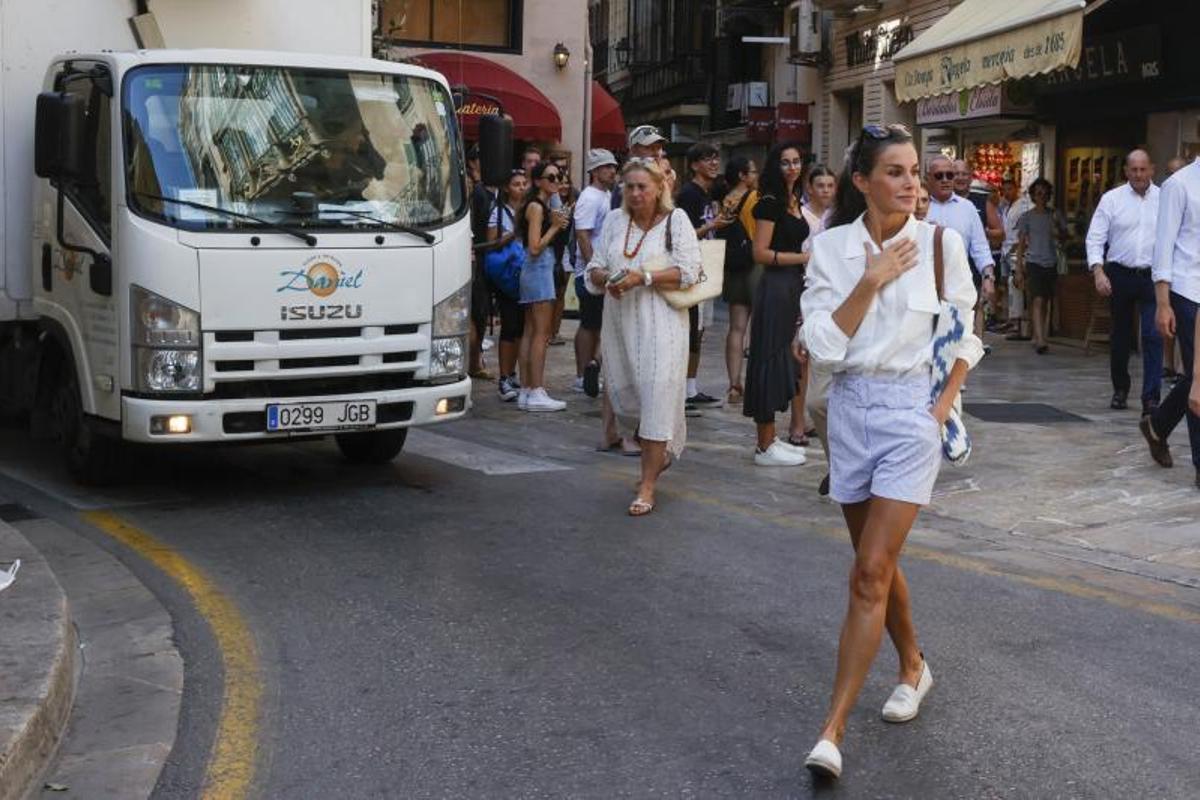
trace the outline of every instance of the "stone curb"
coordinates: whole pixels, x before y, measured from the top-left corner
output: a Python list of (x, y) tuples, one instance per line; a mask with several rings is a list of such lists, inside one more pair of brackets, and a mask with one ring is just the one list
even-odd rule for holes
[(23, 563), (15, 583), (0, 594), (0, 724), (0, 800), (18, 800), (30, 794), (53, 757), (67, 725), (73, 703), (77, 646), (67, 598), (54, 573), (37, 549), (8, 524), (0, 521), (0, 558), (7, 562), (19, 557)]

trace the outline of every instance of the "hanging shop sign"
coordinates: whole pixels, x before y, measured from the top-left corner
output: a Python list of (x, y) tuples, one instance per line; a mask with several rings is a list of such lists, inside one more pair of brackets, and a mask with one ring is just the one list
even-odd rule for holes
[(1025, 84), (1020, 82), (1007, 82), (1003, 84), (988, 85), (921, 99), (917, 102), (916, 120), (918, 125), (940, 123), (1005, 115), (1014, 116), (1033, 113), (1032, 95)]
[(1039, 87), (1048, 92), (1058, 92), (1098, 88), (1155, 79), (1163, 75), (1165, 65), (1161, 49), (1162, 37), (1160, 28), (1155, 25), (1148, 25), (1111, 34), (1085, 37), (1078, 67), (1064, 69), (1042, 76), (1039, 80)]
[(867, 29), (848, 34), (845, 41), (847, 68), (890, 60), (893, 55), (914, 39), (913, 25), (897, 20), (892, 20)]
[(779, 103), (776, 108), (775, 123), (775, 142), (797, 142), (807, 146), (812, 144), (812, 126), (809, 120), (809, 104), (797, 103)]
[(760, 144), (771, 144), (775, 120), (775, 107), (755, 107), (748, 110), (747, 133), (748, 141)]

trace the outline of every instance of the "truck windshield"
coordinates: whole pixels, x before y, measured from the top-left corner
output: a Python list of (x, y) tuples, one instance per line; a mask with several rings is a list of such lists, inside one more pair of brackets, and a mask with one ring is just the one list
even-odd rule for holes
[[(274, 67), (209, 65), (156, 65), (136, 68), (126, 77), (123, 100), (129, 205), (143, 214), (180, 227), (204, 230), (261, 227), (253, 220), (203, 209), (208, 206), (290, 225), (338, 229), (400, 225), (430, 228), (445, 224), (465, 214), (465, 187), (461, 146), (452, 99), (438, 82), (423, 78), (381, 73), (354, 73)], [(165, 202), (155, 196), (183, 200), (191, 205)]]

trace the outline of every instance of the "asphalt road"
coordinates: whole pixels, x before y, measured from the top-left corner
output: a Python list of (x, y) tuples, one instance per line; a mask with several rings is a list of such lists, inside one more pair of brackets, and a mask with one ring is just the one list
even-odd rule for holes
[[(836, 786), (814, 785), (801, 764), (822, 720), (830, 685), (850, 554), (831, 507), (813, 491), (824, 467), (768, 474), (749, 466), (740, 433), (706, 418), (709, 431), (666, 477), (658, 511), (643, 520), (625, 516), (637, 462), (592, 452), (596, 422), (585, 413), (536, 416), (496, 407), (485, 394), (480, 413), (469, 421), (413, 436), (411, 451), (387, 469), (348, 469), (328, 443), (197, 451), (148, 457), (121, 494), (90, 499), (178, 549), (233, 598), (248, 621), (262, 661), (265, 705), (260, 727), (256, 794), (269, 798), (758, 796), (765, 797), (1064, 798), (1117, 797), (1192, 798), (1200, 795), (1200, 617), (1147, 588), (1160, 603), (1141, 609), (1135, 596), (1085, 592), (1088, 576), (975, 567), (969, 553), (906, 558), (921, 639), (936, 682), (918, 720), (904, 726), (886, 726), (877, 715), (894, 681), (896, 661), (886, 642), (849, 727), (844, 778)], [(204, 623), (169, 581), (128, 553), (124, 558), (171, 609), (187, 671), (180, 733), (155, 795), (161, 798), (195, 797), (220, 705), (220, 659)], [(7, 433), (3, 444), (33, 466), (6, 491), (63, 519), (80, 500), (59, 482), (38, 446)], [(75, 529), (99, 541), (104, 537), (76, 520)]]

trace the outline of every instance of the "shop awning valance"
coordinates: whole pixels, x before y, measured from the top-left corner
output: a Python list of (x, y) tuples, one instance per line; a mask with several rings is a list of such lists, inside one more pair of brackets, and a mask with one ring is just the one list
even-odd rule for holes
[(965, 0), (894, 56), (896, 97), (903, 102), (1076, 66), (1081, 52), (1085, 0)]
[(624, 117), (618, 102), (598, 81), (592, 81), (592, 108), (591, 147), (602, 148), (615, 152), (626, 149), (626, 134)]
[(465, 85), (468, 94), (458, 112), (465, 140), (478, 139), (479, 117), (502, 111), (513, 118), (515, 138), (519, 140), (560, 142), (562, 138), (562, 123), (554, 104), (535, 86), (515, 72), (494, 61), (458, 51), (439, 51), (415, 56), (412, 61), (444, 74), (453, 89)]

